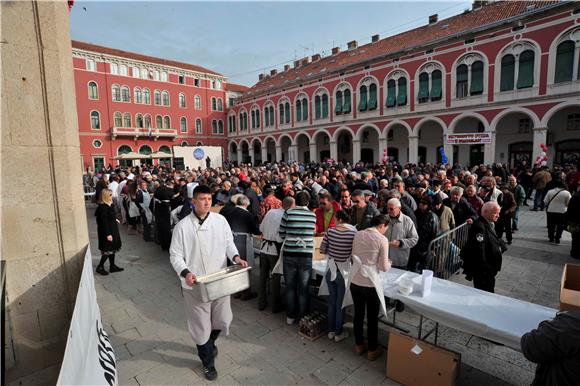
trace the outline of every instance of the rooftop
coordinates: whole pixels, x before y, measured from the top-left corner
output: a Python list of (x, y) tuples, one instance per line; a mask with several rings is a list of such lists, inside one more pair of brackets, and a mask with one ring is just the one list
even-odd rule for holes
[(318, 79), (325, 75), (360, 63), (406, 52), (411, 49), (435, 43), (448, 37), (487, 27), (491, 28), (497, 23), (519, 17), (523, 17), (560, 4), (571, 3), (566, 1), (552, 0), (550, 1), (497, 1), (446, 19), (441, 20), (379, 40), (357, 47), (354, 41), (349, 43), (349, 49), (341, 52), (333, 48), (333, 54), (322, 58), (318, 55), (296, 61), (293, 68), (286, 67), (285, 71), (279, 72), (273, 71), (268, 75), (261, 75), (259, 81), (242, 97), (254, 97), (284, 87), (288, 87), (312, 79)]

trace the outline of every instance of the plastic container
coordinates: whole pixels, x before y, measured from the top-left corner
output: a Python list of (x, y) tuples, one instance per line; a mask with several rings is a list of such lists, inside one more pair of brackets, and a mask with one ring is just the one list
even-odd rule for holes
[(406, 280), (401, 280), (398, 285), (398, 289), (400, 293), (406, 296), (410, 295), (413, 291), (413, 285), (412, 281), (405, 279)]

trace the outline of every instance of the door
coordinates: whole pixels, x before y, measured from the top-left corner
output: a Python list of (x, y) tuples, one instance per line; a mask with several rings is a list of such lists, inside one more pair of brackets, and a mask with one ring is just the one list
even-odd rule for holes
[(104, 168), (105, 166), (104, 157), (100, 157), (97, 156), (93, 157), (93, 163), (94, 171), (97, 172), (101, 172)]
[(389, 162), (399, 162), (399, 149), (397, 148), (388, 148), (387, 153), (387, 155)]
[(531, 165), (533, 142), (521, 142), (509, 145), (509, 166), (512, 168), (521, 165), (525, 160), (527, 165)]
[(470, 166), (472, 166), (479, 165), (484, 163), (484, 145), (471, 145), (470, 150)]
[(361, 160), (365, 163), (374, 163), (374, 153), (373, 149), (367, 148), (363, 148), (365, 149), (361, 149)]
[(419, 146), (418, 149), (418, 163), (423, 163), (423, 164), (427, 162), (427, 148), (423, 146)]

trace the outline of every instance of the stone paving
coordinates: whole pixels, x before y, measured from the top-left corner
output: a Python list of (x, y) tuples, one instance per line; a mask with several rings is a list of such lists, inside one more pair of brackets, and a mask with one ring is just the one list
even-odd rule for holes
[[(111, 338), (117, 357), (119, 385), (173, 385), (206, 384), (193, 342), (187, 333), (179, 282), (169, 263), (168, 254), (154, 243), (145, 243), (140, 236), (131, 236), (121, 227), (123, 245), (117, 263), (125, 268), (124, 272), (103, 276), (97, 275), (95, 282), (103, 323)], [(258, 311), (255, 299), (247, 302), (232, 299), (234, 319), (229, 336), (218, 339), (220, 353), (216, 361), (219, 378), (212, 384), (275, 385), (397, 385), (386, 377), (386, 354), (373, 363), (353, 353), (354, 342), (352, 337), (341, 343), (334, 343), (324, 337), (312, 343), (297, 335), (297, 327), (285, 325), (285, 315)], [(559, 247), (547, 242), (544, 212), (531, 212), (525, 207), (521, 214), (520, 231), (514, 235), (514, 243), (504, 257), (504, 267), (497, 280), (497, 293), (557, 308), (561, 273), (564, 262), (574, 262), (569, 256), (570, 236), (566, 233)], [(462, 353), (462, 362), (458, 385), (528, 385), (533, 377), (534, 366), (517, 351), (441, 326), (438, 344)], [(93, 208), (87, 208), (93, 260), (95, 267), (99, 257)], [(416, 333), (419, 316), (406, 311), (397, 315), (397, 323)], [(388, 333), (383, 325), (380, 334), (381, 343), (386, 345)], [(467, 284), (459, 275), (452, 279)], [(346, 329), (352, 332), (352, 324), (347, 322)]]

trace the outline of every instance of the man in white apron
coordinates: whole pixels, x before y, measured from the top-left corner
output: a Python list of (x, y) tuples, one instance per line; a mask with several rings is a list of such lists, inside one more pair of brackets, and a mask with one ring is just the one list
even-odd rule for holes
[(217, 354), (216, 340), (223, 329), (227, 335), (233, 317), (230, 304), (230, 295), (211, 302), (203, 303), (196, 299), (191, 288), (196, 283), (196, 277), (213, 273), (226, 267), (227, 257), (235, 263), (247, 267), (248, 263), (241, 259), (234, 243), (231, 230), (225, 218), (219, 214), (210, 212), (212, 197), (209, 186), (201, 185), (194, 188), (192, 202), (195, 209), (174, 227), (170, 251), (170, 261), (175, 271), (180, 277), (183, 292), (188, 329), (191, 336), (197, 347), (198, 354), (204, 367), (204, 374), (207, 380), (213, 380), (217, 378), (217, 372), (214, 366), (214, 359)]

